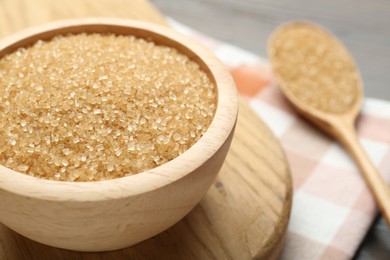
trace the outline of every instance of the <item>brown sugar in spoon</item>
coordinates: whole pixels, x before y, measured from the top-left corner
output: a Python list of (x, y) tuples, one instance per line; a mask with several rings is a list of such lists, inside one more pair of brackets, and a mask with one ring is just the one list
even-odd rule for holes
[(333, 35), (316, 25), (304, 22), (293, 22), (284, 25), (277, 29), (271, 36), (268, 47), (270, 60), (278, 83), (285, 95), (304, 117), (339, 141), (350, 153), (358, 165), (381, 210), (383, 216), (390, 228), (390, 190), (385, 182), (363, 149), (358, 140), (355, 128), (355, 122), (360, 110), (363, 96), (362, 83), (359, 72), (354, 61), (346, 49)]

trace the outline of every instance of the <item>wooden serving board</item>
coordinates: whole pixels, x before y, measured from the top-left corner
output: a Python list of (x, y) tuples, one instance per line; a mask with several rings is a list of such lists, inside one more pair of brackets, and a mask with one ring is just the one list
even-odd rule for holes
[[(292, 197), (292, 183), (288, 163), (279, 143), (272, 133), (243, 100), (241, 100), (238, 121), (231, 148), (217, 180), (201, 202), (187, 217), (165, 232), (139, 244), (122, 250), (99, 253), (86, 253), (62, 250), (37, 243), (21, 236), (0, 224), (0, 259), (274, 259), (279, 256), (282, 248), (290, 214)], [(20, 29), (52, 20), (88, 16), (105, 16), (140, 19), (167, 25), (163, 16), (146, 0), (123, 1), (119, 0), (82, 1), (74, 0), (63, 1), (49, 0), (2, 0), (0, 4), (0, 38)]]

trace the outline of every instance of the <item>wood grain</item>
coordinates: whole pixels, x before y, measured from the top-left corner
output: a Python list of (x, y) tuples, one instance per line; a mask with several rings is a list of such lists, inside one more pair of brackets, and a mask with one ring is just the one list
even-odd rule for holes
[[(116, 251), (101, 253), (85, 253), (63, 250), (43, 245), (25, 238), (0, 225), (0, 259), (129, 259), (150, 259), (158, 257), (160, 259), (274, 259), (278, 257), (282, 248), (291, 209), (292, 189), (290, 171), (284, 154), (278, 142), (269, 129), (258, 118), (245, 102), (241, 100), (238, 120), (231, 148), (217, 180), (198, 206), (186, 217), (173, 227), (157, 236), (132, 247)], [(100, 16), (116, 16), (149, 20), (164, 23), (161, 15), (145, 1), (109, 1), (77, 1), (61, 2), (60, 8), (56, 1), (35, 0), (33, 7), (25, 1), (3, 1), (0, 4), (1, 17), (6, 17), (7, 22), (0, 22), (2, 35), (8, 34), (22, 27), (64, 17), (79, 17), (87, 15)]]
[(97, 1), (91, 0), (71, 0), (63, 1), (49, 0), (27, 1), (19, 0), (15, 1), (9, 0), (2, 0), (0, 3), (0, 37), (5, 36), (16, 31), (32, 26), (41, 24), (49, 21), (61, 19), (86, 17), (87, 16), (98, 16), (122, 18), (130, 18), (138, 20), (145, 20), (162, 24), (166, 24), (164, 16), (160, 14), (154, 6), (143, 0), (134, 0), (130, 1), (122, 0), (117, 0), (113, 1), (107, 0), (101, 0)]

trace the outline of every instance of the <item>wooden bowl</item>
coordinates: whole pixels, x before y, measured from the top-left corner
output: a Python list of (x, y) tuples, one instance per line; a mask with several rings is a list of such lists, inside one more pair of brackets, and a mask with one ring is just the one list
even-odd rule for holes
[(154, 24), (119, 19), (91, 18), (85, 19), (61, 21), (31, 28), (0, 40), (0, 58), (20, 47), (28, 46), (39, 40), (48, 40), (59, 34), (87, 32), (103, 33), (108, 32), (125, 35), (133, 35), (151, 40), (158, 44), (174, 47), (194, 61), (203, 69), (214, 82), (217, 88), (217, 109), (212, 123), (202, 138), (183, 154), (169, 162), (146, 172), (131, 176), (110, 180), (94, 182), (63, 182), (37, 178), (16, 172), (0, 165), (0, 221), (13, 230), (31, 239), (51, 246), (80, 251), (104, 251), (124, 248), (149, 238), (167, 229), (181, 219), (198, 203), (214, 181), (223, 163), (231, 142), (236, 122), (238, 107), (238, 99), (235, 87), (230, 75), (221, 63), (208, 50), (173, 30)]

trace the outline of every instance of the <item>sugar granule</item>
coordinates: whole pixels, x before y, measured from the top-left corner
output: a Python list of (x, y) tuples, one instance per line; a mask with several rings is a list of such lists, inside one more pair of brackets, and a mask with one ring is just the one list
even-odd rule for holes
[(156, 167), (169, 161), (183, 153), (202, 137), (212, 121), (216, 107), (216, 89), (206, 73), (201, 70), (197, 64), (173, 48), (159, 45), (136, 37), (107, 34), (76, 34), (56, 37), (49, 41), (39, 41), (30, 47), (20, 49), (0, 59), (0, 164), (17, 171), (33, 176), (62, 181), (96, 181), (116, 178), (134, 174)]
[(281, 32), (277, 33), (274, 38), (270, 54), (272, 59), (273, 67), (276, 73), (282, 80), (281, 84), (285, 84), (294, 96), (301, 102), (320, 111), (334, 113), (345, 113), (357, 100), (357, 88), (360, 87), (360, 78), (359, 73), (352, 59), (346, 49), (341, 46), (341, 44), (327, 33), (313, 26), (304, 24), (297, 24), (281, 29)]

